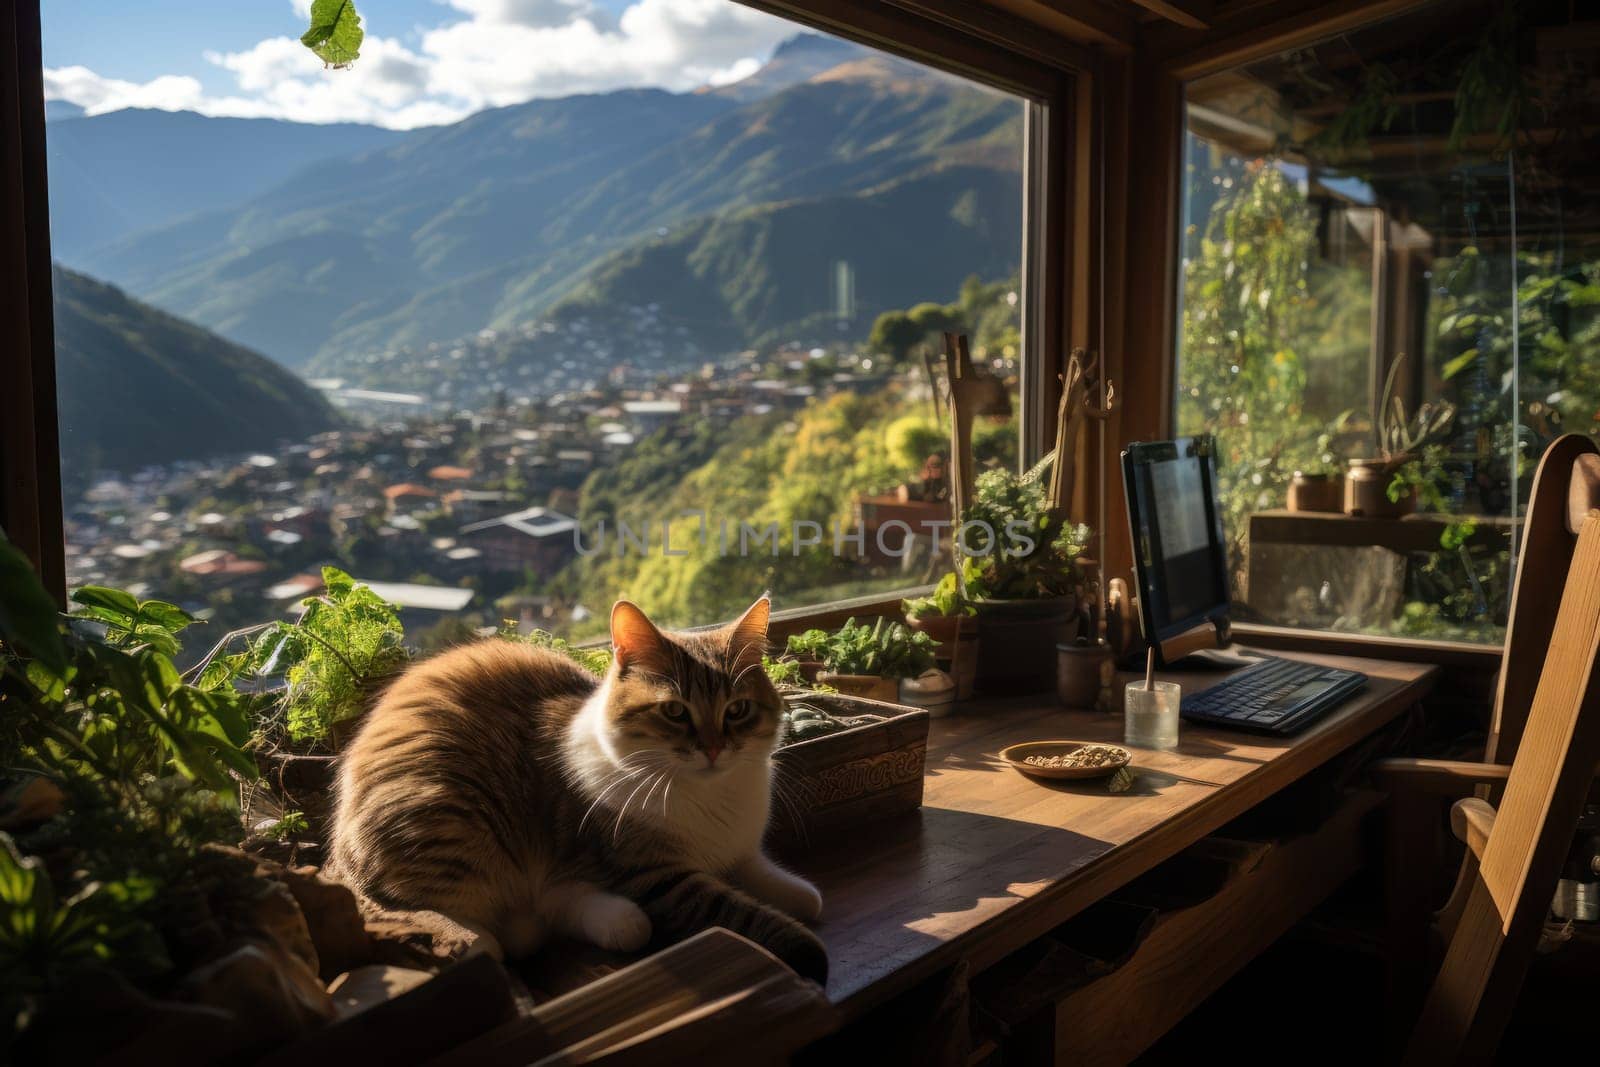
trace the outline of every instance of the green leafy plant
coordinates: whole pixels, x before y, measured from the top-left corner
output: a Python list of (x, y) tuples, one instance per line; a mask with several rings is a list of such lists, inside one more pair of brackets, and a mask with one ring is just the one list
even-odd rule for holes
[(1059, 597), (1073, 593), (1079, 581), (1076, 560), (1083, 552), (1091, 533), (1087, 525), (1068, 523), (1046, 507), (1041, 465), (1020, 476), (1006, 469), (986, 470), (976, 481), (974, 498), (962, 516), (963, 526), (976, 523), (994, 537), (986, 552), (977, 551), (982, 545), (972, 543), (983, 535), (971, 534), (967, 545), (975, 570), (970, 579), (969, 591), (990, 599), (1029, 599)]
[(325, 593), (305, 600), (301, 616), (293, 623), (276, 623), (257, 639), (252, 670), (263, 675), (284, 674), (287, 685), (281, 707), (284, 728), (289, 739), (300, 744), (332, 741), (334, 725), (360, 716), (375, 685), (404, 667), (410, 658), (403, 643), (404, 632), (395, 607), (336, 567), (324, 567)]
[(276, 821), (261, 831), (264, 836), (277, 840), (287, 840), (308, 832), (310, 824), (302, 811), (286, 811)]
[(612, 654), (609, 649), (600, 647), (580, 647), (543, 629), (537, 629), (527, 634), (518, 633), (515, 622), (507, 620), (498, 633), (501, 638), (556, 652), (569, 658), (597, 676), (604, 674), (611, 664)]
[(84, 586), (74, 592), (70, 599), (81, 607), (73, 613), (73, 617), (92, 619), (105, 624), (107, 641), (117, 647), (147, 645), (169, 656), (175, 656), (180, 649), (179, 634), (196, 620), (191, 615), (174, 605), (156, 600), (139, 600), (125, 591), (97, 586)]
[(89, 589), (78, 597), (80, 609), (72, 620), (62, 618), (21, 552), (0, 536), (0, 775), (29, 782), (53, 800), (0, 837), (0, 1011), (11, 1029), (23, 1025), (37, 1003), (87, 968), (108, 967), (130, 977), (150, 977), (171, 969), (170, 910), (171, 891), (193, 877), (194, 858), (205, 843), (238, 839), (237, 785), (258, 775), (249, 752), (251, 699), (227, 684), (205, 689), (183, 680), (167, 651), (176, 648), (175, 634), (193, 621), (173, 605), (137, 599), (114, 590)]
[(804, 687), (806, 682), (800, 663), (792, 659), (778, 658), (764, 655), (762, 659), (763, 670), (774, 685), (780, 687)]
[(349, 67), (359, 56), (359, 50), (364, 38), (360, 16), (352, 0), (314, 0), (311, 6), (309, 29), (301, 36), (301, 42), (328, 66), (341, 69)]
[(1394, 391), (1399, 372), (1406, 360), (1405, 353), (1400, 353), (1391, 364), (1385, 382), (1376, 428), (1379, 459), (1398, 460), (1415, 455), (1447, 434), (1455, 417), (1456, 407), (1448, 401), (1425, 402), (1413, 413), (1409, 413), (1403, 399)]
[(881, 618), (873, 625), (859, 624), (852, 618), (836, 631), (830, 632), (815, 628), (790, 637), (787, 646), (789, 655), (820, 661), (828, 671), (838, 674), (870, 675), (891, 678), (916, 677), (935, 665), (936, 642), (927, 634), (912, 630), (901, 623)]
[[(954, 570), (944, 575), (929, 594), (923, 597), (909, 598), (902, 601), (902, 610), (908, 617), (919, 618), (973, 615), (975, 610), (971, 603), (967, 585)], [(975, 578), (975, 569), (969, 569), (969, 574)]]

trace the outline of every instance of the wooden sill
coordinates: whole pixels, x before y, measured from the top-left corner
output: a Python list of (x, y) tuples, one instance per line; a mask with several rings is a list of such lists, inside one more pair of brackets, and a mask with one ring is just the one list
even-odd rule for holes
[(1237, 623), (1232, 628), (1233, 637), (1243, 643), (1273, 650), (1315, 652), (1381, 659), (1464, 667), (1479, 671), (1498, 671), (1504, 647), (1499, 645), (1311, 630), (1251, 623)]

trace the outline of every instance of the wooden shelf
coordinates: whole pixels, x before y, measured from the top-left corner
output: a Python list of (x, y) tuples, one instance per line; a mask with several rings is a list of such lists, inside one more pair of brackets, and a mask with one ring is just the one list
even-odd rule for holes
[(1520, 528), (1521, 520), (1503, 516), (1458, 516), (1435, 514), (1414, 514), (1396, 518), (1380, 518), (1346, 515), (1341, 513), (1297, 512), (1275, 509), (1253, 513), (1248, 521), (1251, 544), (1282, 544), (1348, 547), (1376, 546), (1402, 553), (1436, 551), (1440, 546), (1440, 536), (1451, 523), (1469, 519), (1478, 527), (1467, 540), (1467, 544), (1488, 547), (1505, 547), (1512, 530)]

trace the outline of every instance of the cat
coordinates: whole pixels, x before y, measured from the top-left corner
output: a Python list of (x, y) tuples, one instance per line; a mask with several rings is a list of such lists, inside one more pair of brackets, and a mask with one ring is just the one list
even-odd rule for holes
[(772, 754), (782, 732), (782, 701), (762, 667), (770, 605), (764, 596), (731, 625), (707, 632), (662, 633), (635, 604), (619, 600), (610, 616), (613, 662), (599, 679), (560, 653), (494, 638), (463, 645), (412, 666), (383, 694), (346, 749), (338, 767), (330, 867), (370, 900), (385, 908), (436, 912), (482, 937), (484, 949), (500, 957), (528, 955), (554, 933), (623, 952), (675, 941), (715, 924), (760, 943), (804, 976), (824, 982), (828, 960), (821, 942), (803, 923), (819, 918), (823, 902), (815, 886), (773, 863), (761, 849), (772, 797)]

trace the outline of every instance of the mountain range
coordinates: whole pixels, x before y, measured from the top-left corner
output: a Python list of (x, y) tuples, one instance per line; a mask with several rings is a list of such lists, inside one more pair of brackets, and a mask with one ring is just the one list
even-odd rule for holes
[[(766, 65), (741, 83), (682, 94), (645, 89), (537, 100), (476, 114), (449, 126), (398, 133), (367, 127), (260, 126), (273, 161), (224, 166), (208, 126), (261, 121), (126, 112), (51, 121), (52, 212), (61, 259), (287, 365), (334, 377), (392, 354), (541, 320), (603, 320), (628, 308), (663, 308), (658, 330), (682, 341), (683, 358), (780, 340), (816, 341), (846, 329), (861, 337), (877, 312), (925, 300), (951, 300), (963, 277), (1012, 274), (1020, 261), (1022, 107), (1015, 99), (831, 38), (803, 33), (780, 46)], [(133, 160), (111, 190), (73, 177), (95, 158), (91, 145), (139, 145), (113, 136), (120, 124), (156, 123), (167, 162)], [(179, 162), (197, 156), (228, 172), (161, 189)], [(101, 225), (109, 197), (124, 216)], [(251, 140), (253, 128), (227, 126), (227, 136)], [(56, 174), (60, 156), (85, 163)]]
[(112, 243), (133, 233), (158, 228), (192, 213), (238, 203), (275, 187), (304, 168), (319, 161), (393, 143), (405, 135), (398, 132), (360, 124), (313, 125), (275, 120), (209, 117), (187, 112), (127, 109), (90, 117), (66, 101), (47, 102), (47, 158), (54, 255), (70, 264), (90, 260), (92, 250)]
[(56, 368), (64, 478), (77, 486), (102, 469), (131, 470), (146, 465), (227, 453), (269, 449), (280, 440), (296, 440), (340, 424), (340, 419), (323, 397), (291, 372), (267, 358), (131, 298), (114, 287), (58, 267), (54, 277)]

